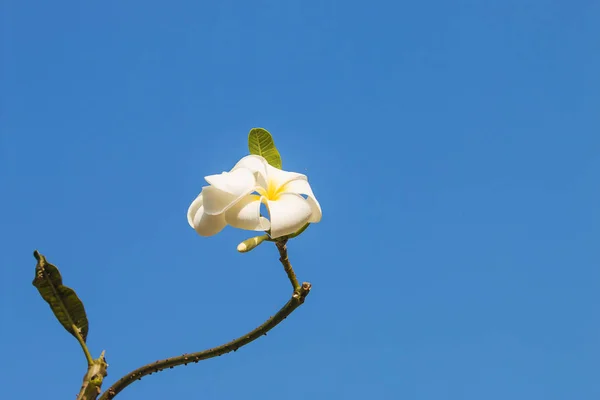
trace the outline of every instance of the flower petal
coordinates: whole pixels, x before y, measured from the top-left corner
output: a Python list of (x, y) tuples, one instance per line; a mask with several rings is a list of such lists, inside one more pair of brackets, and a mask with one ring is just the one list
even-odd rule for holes
[(267, 182), (269, 182), (269, 185), (275, 185), (276, 187), (280, 187), (293, 180), (299, 179), (300, 180), (307, 180), (307, 177), (305, 175), (293, 172), (284, 171), (271, 166), (271, 165), (266, 164), (267, 174)]
[(267, 190), (268, 185), (273, 184), (277, 187), (279, 187), (292, 180), (297, 179), (302, 179), (307, 180), (306, 176), (302, 174), (291, 172), (281, 170), (270, 165), (264, 157), (256, 155), (250, 155), (241, 159), (234, 167), (232, 171), (239, 169), (246, 169), (251, 171), (255, 174), (258, 184)]
[(270, 227), (270, 222), (265, 218), (260, 216), (261, 197), (256, 195), (247, 195), (242, 198), (233, 206), (225, 212), (225, 219), (228, 224), (236, 228), (258, 231), (267, 231)]
[(261, 186), (266, 189), (267, 187), (267, 167), (268, 163), (262, 156), (254, 155), (250, 155), (241, 159), (232, 169), (232, 171), (236, 170), (241, 168), (249, 170), (253, 173), (257, 181), (257, 184)]
[(256, 179), (253, 173), (247, 169), (242, 168), (228, 172), (224, 172), (220, 174), (206, 176), (205, 179), (210, 185), (222, 191), (238, 197), (246, 194), (253, 190), (256, 185)]
[(194, 218), (195, 229), (198, 234), (202, 236), (211, 236), (216, 234), (223, 230), (225, 227), (227, 225), (223, 214), (217, 215), (209, 215), (203, 212), (203, 209), (201, 208)]
[(192, 228), (194, 228), (199, 235), (204, 236), (211, 236), (218, 233), (227, 225), (223, 214), (219, 215), (209, 215), (204, 212), (202, 192), (192, 203), (188, 210), (188, 222)]
[(297, 179), (289, 182), (285, 185), (282, 193), (294, 193), (303, 194), (307, 196), (307, 201), (311, 207), (312, 213), (310, 218), (308, 222), (312, 223), (316, 223), (320, 221), (322, 217), (322, 211), (320, 205), (315, 196), (307, 180)]
[(237, 202), (243, 195), (239, 196), (218, 189), (212, 186), (205, 186), (202, 190), (204, 212), (210, 215), (218, 215), (223, 213), (227, 209)]
[(233, 167), (231, 171), (233, 171), (241, 168), (249, 170), (253, 172), (259, 172), (263, 175), (266, 175), (266, 166), (268, 163), (264, 157), (256, 155), (249, 155), (244, 157)]
[(200, 193), (188, 208), (187, 217), (188, 222), (191, 227), (194, 228), (193, 220), (199, 208), (203, 206), (203, 198), (202, 193)]
[(294, 233), (307, 223), (311, 217), (312, 213), (311, 207), (307, 201), (300, 195), (293, 193), (284, 193), (275, 201), (267, 200), (267, 205), (270, 213), (271, 229), (271, 237), (276, 238)]

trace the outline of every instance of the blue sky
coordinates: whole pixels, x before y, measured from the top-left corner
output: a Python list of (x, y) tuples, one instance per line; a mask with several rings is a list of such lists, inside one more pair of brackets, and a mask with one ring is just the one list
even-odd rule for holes
[(89, 345), (95, 357), (105, 348), (110, 366), (107, 384), (146, 362), (218, 345), (252, 329), (276, 311), (289, 297), (289, 286), (273, 245), (267, 244), (245, 255), (234, 250), (250, 233), (229, 228), (212, 238), (200, 238), (187, 224), (186, 211), (209, 175), (230, 169), (246, 153), (247, 132), (256, 125), (270, 130), (282, 155), (284, 169), (307, 174), (323, 209), (323, 220), (288, 245), (298, 278), (314, 284), (306, 303), (266, 337), (233, 354), (145, 378), (122, 392), (116, 399), (140, 400), (172, 398), (233, 399), (473, 399), (598, 399), (600, 240), (600, 73), (600, 3), (592, 1), (332, 1), (104, 2), (6, 0), (1, 4), (0, 147), (2, 275), (1, 306), (2, 392), (9, 399), (34, 399), (42, 389), (55, 399), (76, 395), (86, 366), (76, 341), (61, 328), (33, 286), (35, 248), (60, 267), (65, 281), (84, 300), (90, 322)]

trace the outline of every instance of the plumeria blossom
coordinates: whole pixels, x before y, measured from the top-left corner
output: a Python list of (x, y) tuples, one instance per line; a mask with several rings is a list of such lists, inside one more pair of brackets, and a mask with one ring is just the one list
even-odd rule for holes
[[(187, 216), (189, 224), (202, 236), (211, 236), (217, 234), (227, 225), (246, 230), (269, 231), (271, 238), (277, 238), (295, 233), (306, 224), (320, 222), (322, 215), (321, 208), (313, 193), (305, 175), (281, 170), (269, 165), (263, 157), (256, 155), (249, 155), (240, 160), (231, 171), (204, 177), (210, 185), (203, 187), (201, 192), (189, 207)], [(265, 204), (269, 214), (268, 219), (260, 213), (261, 204)]]

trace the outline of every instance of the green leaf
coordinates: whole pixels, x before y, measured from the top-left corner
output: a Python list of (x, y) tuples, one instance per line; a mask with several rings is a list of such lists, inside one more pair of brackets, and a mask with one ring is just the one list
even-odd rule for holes
[(262, 128), (254, 128), (249, 131), (248, 144), (250, 154), (258, 155), (264, 157), (269, 164), (274, 167), (280, 169), (282, 168), (282, 164), (281, 157), (275, 145), (271, 135), (268, 131)]
[(35, 277), (32, 283), (38, 290), (43, 299), (49, 304), (55, 316), (67, 331), (77, 338), (77, 334), (74, 331), (74, 325), (78, 330), (85, 343), (88, 332), (88, 322), (85, 310), (82, 302), (78, 297), (73, 289), (67, 287), (62, 284), (62, 277), (57, 267), (47, 262), (45, 257), (36, 250), (33, 255), (37, 260), (37, 264), (35, 270)]

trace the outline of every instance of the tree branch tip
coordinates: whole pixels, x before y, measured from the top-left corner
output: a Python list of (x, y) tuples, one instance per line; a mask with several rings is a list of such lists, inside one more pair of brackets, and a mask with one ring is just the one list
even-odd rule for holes
[(107, 365), (106, 366), (107, 368), (109, 365), (106, 361), (105, 352), (107, 351), (103, 350), (102, 349), (101, 355), (100, 353), (99, 360), (100, 360)]
[(43, 257), (39, 252), (37, 249), (35, 251), (34, 249), (33, 255), (36, 259), (38, 262), (42, 260), (43, 258)]
[(312, 285), (308, 282), (303, 282), (301, 286), (293, 292), (292, 298), (295, 299), (301, 304), (303, 303), (306, 297), (310, 292)]

